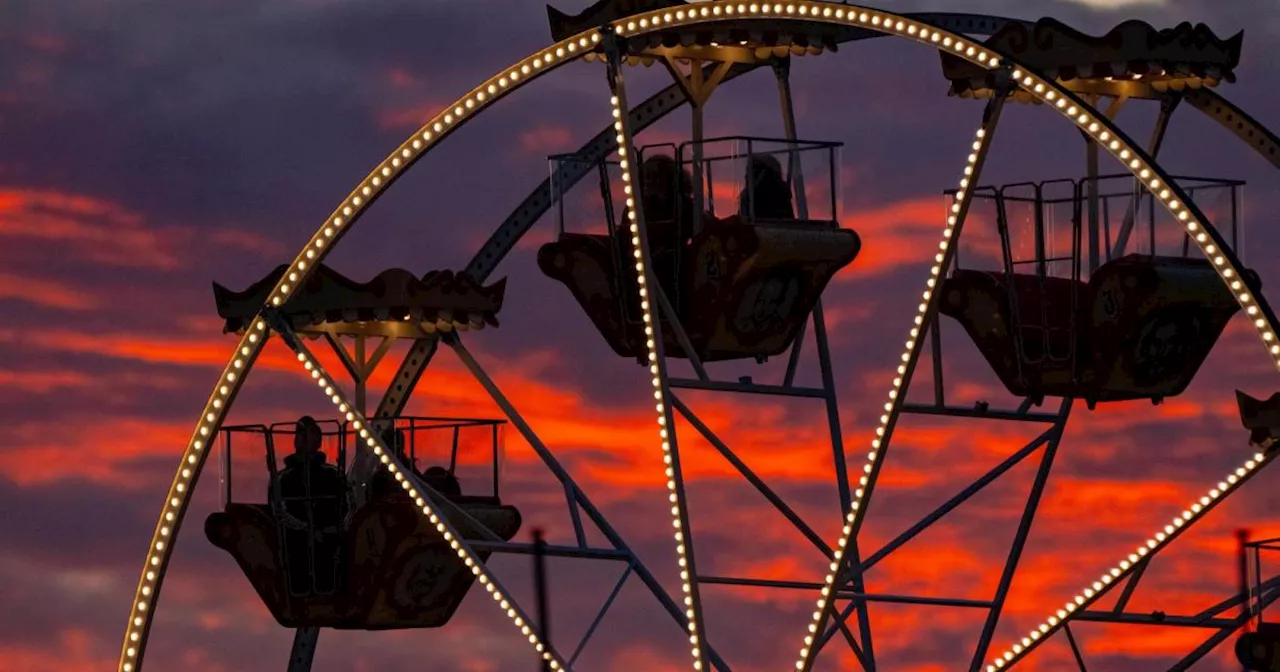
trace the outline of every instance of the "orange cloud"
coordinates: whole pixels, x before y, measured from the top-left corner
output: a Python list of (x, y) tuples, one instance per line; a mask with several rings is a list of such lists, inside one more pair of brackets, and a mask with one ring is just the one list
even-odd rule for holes
[(0, 300), (7, 299), (55, 309), (74, 311), (88, 310), (96, 307), (96, 301), (92, 291), (54, 280), (32, 278), (10, 273), (0, 272)]
[(59, 632), (60, 646), (49, 649), (39, 649), (26, 646), (0, 644), (0, 661), (4, 662), (6, 669), (19, 670), (26, 672), (90, 672), (96, 670), (109, 669), (115, 665), (115, 656), (107, 655), (96, 646), (90, 633), (81, 629), (67, 629)]
[[(48, 250), (56, 250), (57, 260), (64, 263), (68, 259), (117, 267), (172, 271), (180, 268), (179, 247), (194, 241), (258, 253), (277, 255), (284, 250), (279, 243), (257, 234), (229, 229), (219, 229), (211, 233), (191, 227), (175, 226), (158, 227), (147, 224), (142, 215), (114, 202), (93, 197), (48, 190), (0, 189), (0, 238), (16, 241), (33, 241), (44, 244), (36, 248), (42, 257)], [(9, 243), (14, 252), (17, 248), (13, 243)]]
[(95, 381), (93, 377), (83, 372), (66, 370), (36, 371), (14, 371), (0, 370), (0, 388), (8, 388), (34, 394), (42, 394), (62, 389), (85, 387), (89, 386)]

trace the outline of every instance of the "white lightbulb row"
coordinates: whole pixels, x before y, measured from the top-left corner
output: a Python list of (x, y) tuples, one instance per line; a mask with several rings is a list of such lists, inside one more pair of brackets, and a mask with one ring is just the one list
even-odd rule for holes
[(118, 667), (121, 672), (134, 672), (139, 664), (140, 653), (150, 626), (159, 589), (175, 540), (177, 529), (198, 475), (204, 463), (208, 448), (243, 379), (267, 340), (266, 323), (258, 318), (241, 338), (234, 356), (223, 371), (218, 383), (205, 407), (199, 423), (184, 453), (177, 473), (167, 494), (160, 518), (152, 537), (139, 583), (134, 596)]
[(703, 670), (702, 638), (699, 634), (697, 596), (691, 579), (692, 559), (685, 527), (685, 505), (676, 481), (676, 468), (669, 433), (675, 430), (670, 424), (671, 416), (662, 380), (665, 374), (665, 364), (660, 361), (655, 324), (657, 320), (647, 285), (647, 248), (643, 245), (637, 217), (636, 195), (632, 187), (633, 164), (635, 158), (631, 149), (630, 132), (625, 123), (625, 117), (619, 95), (611, 97), (613, 124), (615, 130), (631, 241), (646, 343), (648, 370), (650, 374), (669, 497), (683, 597), (694, 669)]
[(534, 648), (543, 660), (548, 661), (552, 670), (564, 670), (563, 664), (550, 646), (543, 642), (525, 614), (488, 569), (478, 555), (474, 553), (443, 512), (424, 494), (422, 484), (414, 473), (402, 463), (398, 456), (387, 448), (376, 430), (371, 430), (366, 418), (349, 404), (337, 383), (327, 374), (301, 341), (296, 341), (297, 358), (311, 378), (337, 408), (339, 415), (347, 421), (352, 429), (410, 497), (422, 515), (433, 525), (467, 569), (472, 573), (513, 624)]
[(1127, 556), (1078, 594), (1007, 650), (994, 658), (986, 668), (986, 672), (994, 672), (1010, 666), (1030, 653), (1038, 644), (1064, 626), (1074, 613), (1086, 609), (1110, 588), (1133, 572), (1144, 560), (1148, 559), (1170, 544), (1183, 532), (1246, 482), (1275, 457), (1276, 452), (1269, 455), (1256, 454), (1196, 501)]
[[(531, 81), (534, 77), (581, 57), (601, 40), (598, 30), (586, 31), (545, 48), (486, 80), (414, 133), (355, 188), (312, 237), (269, 295), (267, 306), (281, 307), (322, 261), (344, 231), (351, 227), (370, 202), (451, 130), (457, 128), (493, 102)], [(160, 586), (188, 497), (204, 465), (203, 454), (211, 437), (215, 436), (234, 397), (266, 339), (266, 323), (259, 316), (242, 337), (214, 389), (180, 463), (151, 541), (131, 610), (117, 668), (119, 672), (138, 672)]]

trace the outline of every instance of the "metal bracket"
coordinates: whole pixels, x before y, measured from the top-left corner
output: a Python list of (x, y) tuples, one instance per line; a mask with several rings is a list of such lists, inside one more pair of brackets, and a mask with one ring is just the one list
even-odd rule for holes
[(262, 309), (261, 314), (270, 329), (278, 334), (284, 342), (296, 354), (302, 350), (301, 344), (292, 326), (279, 309), (274, 307)]

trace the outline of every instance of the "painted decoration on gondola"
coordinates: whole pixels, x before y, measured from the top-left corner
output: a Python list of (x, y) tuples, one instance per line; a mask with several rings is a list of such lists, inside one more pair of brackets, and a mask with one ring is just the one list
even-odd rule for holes
[(785, 273), (781, 272), (757, 278), (744, 288), (738, 311), (732, 323), (734, 332), (742, 342), (750, 342), (759, 336), (779, 329), (795, 313), (801, 290), (802, 279), (797, 272)]
[[(856, 233), (829, 222), (797, 221), (750, 223), (737, 216), (719, 219), (707, 213), (704, 228), (681, 246), (677, 264), (667, 266), (672, 277), (659, 277), (695, 352), (703, 362), (775, 356), (789, 348), (829, 281), (855, 258), (862, 244)], [(642, 359), (646, 351), (635, 277), (622, 260), (629, 259), (628, 241), (605, 235), (566, 233), (539, 249), (538, 262), (543, 274), (564, 284), (617, 355)], [(687, 357), (668, 320), (663, 315), (663, 348), (668, 357)]]
[[(296, 574), (313, 583), (314, 558), (285, 555), (281, 547), (282, 529), (269, 505), (232, 503), (206, 520), (206, 537), (233, 557), (275, 619), (285, 627), (323, 627), (376, 630), (381, 629), (439, 627), (447, 623), (471, 587), (474, 577), (436, 530), (406, 499), (372, 502), (359, 509), (343, 529), (313, 532), (338, 549), (338, 581), (333, 592), (296, 591)], [(522, 522), (518, 510), (508, 505), (473, 502), (460, 502), (458, 506), (505, 541), (514, 538)], [(452, 521), (466, 539), (479, 536), (461, 520)], [(483, 562), (489, 554), (479, 553)]]
[(1136, 338), (1132, 358), (1132, 374), (1135, 385), (1143, 387), (1155, 387), (1162, 381), (1182, 374), (1188, 363), (1193, 362), (1197, 344), (1203, 341), (1204, 326), (1199, 316), (1181, 307), (1161, 310), (1143, 324)]

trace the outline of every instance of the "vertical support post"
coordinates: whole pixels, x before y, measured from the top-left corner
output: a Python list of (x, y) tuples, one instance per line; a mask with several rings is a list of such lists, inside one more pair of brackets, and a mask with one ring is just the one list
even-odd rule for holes
[(369, 373), (367, 369), (368, 363), (366, 356), (366, 335), (356, 335), (355, 340), (353, 357), (358, 373), (354, 377), (354, 397), (356, 408), (361, 415), (365, 417), (367, 401), (367, 377)]
[(1248, 529), (1238, 529), (1235, 534), (1238, 545), (1238, 557), (1239, 585), (1241, 592), (1241, 617), (1242, 625), (1247, 628), (1251, 615), (1251, 601), (1249, 575), (1248, 567), (1249, 533)]
[[(607, 62), (607, 76), (613, 97), (611, 101), (625, 186), (630, 186), (628, 216), (630, 220), (628, 228), (635, 252), (639, 297), (645, 328), (646, 345), (648, 349), (648, 370), (652, 375), (658, 415), (659, 432), (673, 508), (676, 547), (681, 577), (694, 669), (704, 669), (706, 638), (697, 579), (698, 575), (674, 417), (669, 400), (671, 395), (663, 345), (662, 325), (655, 313), (647, 287), (659, 287), (652, 265), (643, 208), (633, 206), (643, 197), (641, 180), (630, 179), (637, 162), (634, 141), (630, 125), (622, 58), (625, 47), (624, 39), (611, 30), (604, 29), (603, 44)], [(695, 68), (696, 77), (701, 77), (701, 68)]]
[(1241, 258), (1241, 262), (1244, 263), (1243, 254), (1244, 253), (1243, 246), (1240, 240), (1240, 234), (1239, 215), (1240, 209), (1239, 205), (1238, 192), (1239, 187), (1233, 184), (1230, 189), (1230, 211), (1232, 227), (1232, 237), (1231, 246)]
[(945, 408), (945, 395), (941, 330), (941, 322), (936, 315), (927, 323), (931, 338), (931, 349), (934, 383), (934, 403), (937, 408)]
[(227, 432), (223, 443), (220, 464), (222, 481), (220, 497), (221, 505), (224, 509), (232, 500), (232, 468), (233, 464), (232, 455), (232, 434)]
[(798, 219), (807, 221), (809, 217), (802, 163), (797, 157), (797, 137), (792, 94), (789, 83), (790, 57), (773, 60), (772, 67), (777, 81), (785, 133), (788, 141), (788, 177), (792, 185)]
[[(551, 641), (549, 625), (549, 611), (547, 595), (545, 562), (546, 544), (543, 535), (543, 531), (539, 528), (535, 528), (532, 532), (534, 547), (533, 561), (534, 565), (534, 580), (535, 596), (539, 629), (544, 640), (549, 643)], [(544, 672), (551, 672), (550, 661), (544, 658), (540, 662), (540, 669)]]
[(704, 189), (703, 150), (702, 143), (704, 136), (704, 105), (709, 96), (709, 92), (704, 90), (706, 84), (702, 62), (698, 60), (693, 60), (690, 69), (690, 90), (694, 93), (690, 103), (691, 112), (692, 176), (694, 185), (693, 218), (691, 233), (696, 234), (702, 229), (704, 207)]
[[(1153, 160), (1158, 157), (1172, 114), (1182, 99), (1181, 94), (1169, 94), (1161, 100), (1161, 108), (1147, 146), (1147, 151)], [(1118, 232), (1111, 258), (1117, 258), (1123, 256), (1136, 221), (1140, 206), (1140, 202), (1145, 189), (1140, 180), (1134, 178), (1133, 203), (1126, 213), (1125, 220)]]
[[(795, 159), (796, 137), (794, 111), (789, 81), (790, 57), (774, 60), (772, 67), (777, 79), (785, 134), (789, 142), (788, 177), (792, 184), (798, 217), (803, 220), (808, 219), (807, 196), (804, 185), (803, 172), (800, 162)], [(808, 320), (800, 326), (793, 343), (784, 379), (783, 386), (792, 386), (802, 350)], [(841, 468), (837, 474), (841, 495), (842, 506), (848, 506), (847, 491), (847, 477)], [(821, 311), (820, 300), (814, 307), (814, 317)]]
[(1256, 615), (1259, 626), (1264, 622), (1263, 609), (1261, 558), (1261, 551), (1262, 549), (1260, 545), (1253, 545), (1253, 552), (1254, 585), (1258, 586), (1258, 603)]
[[(1099, 144), (1085, 133), (1088, 195), (1087, 217), (1088, 267), (1091, 276), (1100, 264), (1101, 253), (1099, 236), (1100, 232), (1099, 222), (1100, 216), (1099, 191)], [(1094, 95), (1087, 100), (1092, 106), (1096, 107), (1098, 95)]]

